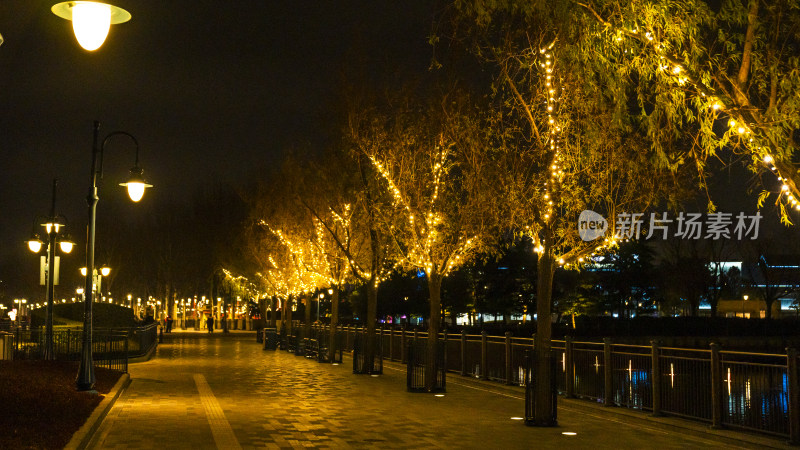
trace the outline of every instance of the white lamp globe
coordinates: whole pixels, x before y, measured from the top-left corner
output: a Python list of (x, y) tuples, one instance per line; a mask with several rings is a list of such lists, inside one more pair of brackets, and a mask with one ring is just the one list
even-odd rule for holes
[(129, 12), (121, 8), (109, 4), (92, 1), (69, 1), (56, 4), (51, 9), (54, 14), (60, 17), (73, 22), (73, 31), (81, 47), (89, 51), (93, 51), (99, 48), (104, 42), (109, 32), (110, 25), (127, 22), (132, 17)]
[(111, 11), (110, 6), (102, 3), (84, 2), (77, 2), (72, 9), (72, 20), (74, 33), (80, 45), (88, 51), (93, 51), (99, 48), (105, 40), (108, 34), (111, 23)]

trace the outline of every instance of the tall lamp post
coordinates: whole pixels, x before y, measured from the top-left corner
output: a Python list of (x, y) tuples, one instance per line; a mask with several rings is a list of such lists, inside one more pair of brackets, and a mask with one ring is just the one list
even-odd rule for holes
[[(97, 184), (98, 174), (102, 179), (104, 149), (109, 140), (116, 136), (126, 136), (132, 140), (135, 145), (136, 154), (134, 167), (130, 170), (131, 176), (128, 182), (119, 184), (127, 187), (129, 195), (132, 201), (137, 202), (141, 199), (146, 188), (152, 186), (146, 183), (143, 178), (143, 172), (139, 165), (138, 156), (139, 150), (138, 141), (129, 133), (122, 131), (116, 131), (109, 134), (100, 142), (99, 137), (100, 122), (94, 121), (94, 127), (89, 192), (87, 197), (88, 213), (86, 253), (86, 263), (87, 273), (84, 290), (84, 315), (83, 338), (81, 359), (76, 384), (79, 391), (87, 391), (93, 388), (95, 381), (92, 353), (92, 305), (94, 293), (92, 276), (87, 276), (94, 273), (96, 207), (99, 200)], [(100, 157), (98, 167), (98, 154)]]
[[(45, 228), (48, 238), (47, 237), (45, 280), (43, 280), (46, 287), (45, 343), (43, 357), (46, 361), (55, 359), (53, 339), (53, 307), (54, 287), (57, 282), (56, 277), (57, 266), (56, 243), (60, 243), (60, 248), (63, 253), (70, 253), (74, 243), (67, 237), (60, 237), (66, 225), (65, 217), (56, 214), (56, 195), (58, 180), (53, 180), (51, 209), (49, 217), (45, 218), (41, 226)], [(43, 241), (36, 232), (33, 237), (27, 242), (29, 249), (36, 254), (42, 249)]]

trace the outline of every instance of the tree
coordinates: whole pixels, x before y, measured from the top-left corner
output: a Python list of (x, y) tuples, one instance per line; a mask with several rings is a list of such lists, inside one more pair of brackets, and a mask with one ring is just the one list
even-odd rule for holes
[[(535, 424), (552, 425), (550, 390), (551, 325), (553, 277), (556, 267), (581, 264), (605, 247), (614, 245), (619, 238), (629, 239), (637, 236), (642, 230), (630, 222), (630, 213), (641, 212), (657, 202), (670, 199), (674, 180), (669, 168), (654, 164), (649, 150), (654, 146), (639, 117), (620, 113), (619, 93), (606, 83), (605, 74), (596, 72), (585, 61), (587, 49), (574, 45), (574, 25), (568, 22), (570, 8), (559, 2), (551, 6), (537, 2), (527, 3), (474, 1), (456, 2), (472, 36), (475, 52), (495, 74), (492, 129), (496, 131), (491, 148), (498, 172), (495, 176), (497, 196), (506, 200), (497, 213), (505, 227), (530, 236), (538, 253), (537, 280), (537, 368)], [(597, 243), (576, 232), (585, 210), (608, 217), (607, 227), (612, 235)], [(628, 213), (629, 223), (615, 221), (619, 213)]]
[(570, 42), (577, 47), (587, 65), (592, 67), (616, 93), (621, 112), (641, 116), (652, 141), (652, 147), (661, 164), (671, 166), (692, 162), (701, 176), (707, 174), (707, 161), (730, 152), (745, 156), (749, 167), (766, 188), (758, 200), (760, 207), (772, 191), (777, 193), (776, 203), (784, 223), (790, 224), (789, 209), (799, 207), (798, 175), (795, 168), (796, 131), (800, 126), (800, 69), (797, 1), (785, 0), (773, 2), (724, 0), (720, 2), (660, 0), (589, 0), (575, 3), (574, 28), (580, 30), (580, 37)]
[[(366, 310), (365, 373), (375, 372), (375, 336), (379, 285), (391, 272), (393, 267), (387, 248), (388, 235), (386, 224), (381, 219), (387, 211), (387, 195), (377, 184), (369, 162), (357, 151), (339, 147), (331, 147), (326, 155), (306, 173), (307, 182), (302, 183), (303, 189), (298, 200), (312, 216), (318, 228), (319, 248), (325, 255), (331, 280), (339, 286), (334, 291), (334, 297), (330, 340), (334, 342), (336, 321), (338, 317), (339, 290), (343, 283), (352, 281), (361, 283), (366, 291)], [(358, 113), (351, 112), (349, 126), (344, 134), (344, 146), (353, 144), (353, 128)], [(357, 171), (352, 170), (353, 165), (357, 167)], [(334, 350), (331, 345), (331, 357)]]
[(427, 360), (425, 374), (426, 389), (433, 390), (436, 378), (437, 345), (441, 319), (441, 294), (442, 280), (494, 240), (483, 214), (489, 201), (482, 186), (486, 168), (484, 161), (482, 128), (469, 109), (468, 99), (455, 91), (430, 102), (407, 98), (383, 111), (372, 108), (353, 127), (351, 136), (357, 149), (373, 166), (385, 190), (390, 194), (391, 206), (379, 219), (385, 223), (392, 239), (391, 248), (400, 266), (408, 270), (418, 269), (424, 272), (428, 281), (429, 301)]
[(535, 287), (531, 281), (535, 279), (537, 258), (529, 239), (517, 239), (501, 244), (501, 248), (496, 254), (485, 255), (484, 260), (477, 263), (478, 279), (477, 298), (482, 312), (503, 316), (507, 324), (512, 314), (523, 314), (529, 311), (533, 311), (533, 301), (535, 297)]
[(653, 257), (651, 249), (645, 242), (637, 240), (621, 243), (616, 250), (612, 252), (603, 259), (609, 270), (604, 271), (602, 276), (598, 283), (603, 285), (607, 294), (608, 305), (611, 311), (616, 310), (620, 317), (631, 317), (631, 313), (638, 310), (640, 305), (644, 306), (649, 302), (652, 296), (654, 273), (652, 262)]

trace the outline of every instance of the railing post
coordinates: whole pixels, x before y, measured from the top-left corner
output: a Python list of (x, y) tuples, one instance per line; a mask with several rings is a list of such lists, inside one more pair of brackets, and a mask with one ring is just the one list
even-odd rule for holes
[(512, 333), (506, 330), (505, 335), (505, 383), (508, 385), (513, 385), (513, 382), (511, 374), (512, 360), (512, 354), (511, 339)]
[(126, 373), (128, 372), (129, 356), (129, 340), (131, 333), (130, 329), (126, 334), (126, 336), (124, 342), (125, 364), (125, 368), (124, 372)]
[(604, 368), (604, 406), (614, 406), (613, 391), (613, 383), (612, 358), (612, 344), (610, 338), (604, 338), (604, 362), (603, 360)]
[[(435, 363), (437, 368), (437, 372), (442, 370), (446, 373), (447, 370), (446, 365), (447, 357), (446, 359), (446, 354), (448, 346), (447, 342), (448, 340), (448, 332), (446, 328), (442, 334), (443, 334), (443, 338), (441, 346), (441, 354), (437, 354), (437, 362)], [(439, 344), (437, 340), (437, 347)], [(440, 361), (443, 364), (439, 364)]]
[(789, 443), (795, 445), (800, 443), (800, 385), (798, 385), (798, 362), (797, 364), (798, 352), (796, 348), (787, 348), (787, 368), (789, 412)]
[(406, 341), (406, 330), (407, 324), (403, 323), (405, 324), (402, 324), (401, 333), (401, 363), (406, 363), (407, 361), (406, 350), (407, 346)]
[(467, 369), (466, 360), (466, 341), (467, 335), (466, 330), (462, 330), (461, 334), (460, 343), (461, 368), (460, 374), (465, 377), (467, 373), (466, 367)]
[(662, 415), (661, 410), (661, 380), (662, 376), (660, 366), (660, 351), (658, 341), (652, 339), (651, 344), (651, 348), (652, 366), (651, 370), (652, 390), (652, 415), (657, 417)]
[(574, 397), (574, 384), (575, 378), (574, 374), (573, 351), (573, 340), (572, 336), (565, 336), (565, 393), (567, 398), (571, 398)]
[[(380, 358), (382, 361), (383, 355), (383, 344), (384, 326), (382, 323), (378, 332), (378, 341), (374, 347), (374, 352), (377, 352), (378, 349), (380, 349)], [(375, 370), (375, 353), (373, 353), (372, 358), (373, 356), (372, 370)]]
[(719, 349), (719, 345), (716, 343), (710, 343), (711, 355), (711, 385), (712, 417), (712, 428), (722, 428), (722, 384), (721, 361)]
[(393, 337), (394, 327), (392, 324), (389, 329), (389, 347), (388, 352), (390, 361), (394, 361), (393, 348)]
[(487, 359), (487, 335), (486, 331), (481, 331), (481, 346), (480, 371), (480, 378), (484, 380), (488, 380)]

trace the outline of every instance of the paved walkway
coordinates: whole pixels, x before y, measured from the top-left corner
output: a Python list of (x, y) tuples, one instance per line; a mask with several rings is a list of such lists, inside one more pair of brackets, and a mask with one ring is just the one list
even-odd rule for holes
[(405, 370), (398, 364), (386, 364), (383, 376), (353, 375), (347, 359), (343, 365), (322, 364), (282, 351), (263, 351), (251, 332), (230, 334), (182, 333), (167, 334), (152, 361), (130, 365), (131, 382), (98, 430), (89, 448), (134, 449), (290, 448), (305, 447), (342, 448), (489, 448), (507, 449), (554, 448), (618, 449), (623, 448), (765, 448), (736, 440), (736, 434), (709, 434), (646, 419), (615, 413), (576, 401), (559, 403), (559, 428), (529, 428), (516, 418), (524, 414), (522, 391), (448, 375), (447, 392), (443, 397), (405, 392)]

